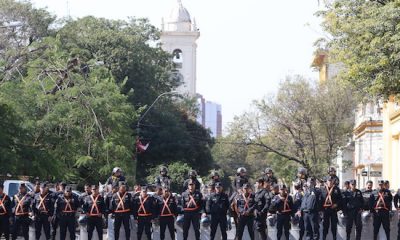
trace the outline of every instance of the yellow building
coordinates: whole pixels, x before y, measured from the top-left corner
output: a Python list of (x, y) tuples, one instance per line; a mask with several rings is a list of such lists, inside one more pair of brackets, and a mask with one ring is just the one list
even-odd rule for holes
[(393, 96), (388, 101), (383, 104), (383, 136), (384, 148), (383, 171), (383, 178), (389, 180), (391, 184), (391, 189), (396, 189), (400, 188), (400, 104), (398, 100), (397, 102)]

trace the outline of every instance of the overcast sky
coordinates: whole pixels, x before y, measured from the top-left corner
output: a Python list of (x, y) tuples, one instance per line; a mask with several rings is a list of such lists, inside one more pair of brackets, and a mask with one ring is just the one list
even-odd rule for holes
[[(217, 102), (222, 105), (224, 127), (235, 115), (239, 115), (248, 108), (252, 100), (261, 98), (275, 91), (280, 81), (290, 74), (301, 74), (311, 78), (317, 78), (317, 73), (310, 68), (314, 49), (313, 44), (322, 34), (319, 28), (319, 19), (313, 15), (319, 8), (317, 0), (181, 0), (195, 19), (202, 35), (198, 41), (198, 63), (197, 92), (201, 94), (208, 100)], [(82, 17), (88, 15), (116, 19), (125, 19), (129, 16), (149, 18), (152, 24), (160, 28), (162, 17), (167, 17), (176, 0), (32, 0), (36, 7), (47, 7), (49, 11), (60, 17), (68, 15), (75, 17)]]

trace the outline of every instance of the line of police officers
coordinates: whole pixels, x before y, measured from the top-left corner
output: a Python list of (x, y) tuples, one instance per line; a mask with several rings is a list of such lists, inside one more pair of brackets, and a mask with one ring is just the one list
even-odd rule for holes
[[(277, 240), (284, 236), (288, 240), (291, 222), (298, 223), (300, 230), (300, 239), (320, 239), (319, 232), (320, 220), (322, 220), (322, 239), (326, 239), (330, 227), (334, 240), (336, 236), (339, 210), (346, 216), (346, 231), (348, 240), (354, 223), (356, 227), (356, 239), (361, 239), (362, 225), (361, 219), (364, 213), (370, 212), (373, 217), (374, 239), (377, 239), (380, 226), (382, 225), (388, 240), (390, 235), (390, 213), (393, 201), (395, 208), (399, 209), (400, 193), (396, 194), (394, 198), (389, 190), (388, 182), (380, 181), (377, 191), (372, 189), (372, 182), (368, 182), (366, 190), (362, 192), (356, 188), (356, 180), (349, 181), (347, 189), (339, 189), (339, 182), (334, 168), (330, 168), (326, 181), (317, 186), (316, 179), (307, 177), (305, 169), (299, 169), (297, 178), (294, 185), (295, 191), (291, 196), (285, 185), (277, 185), (277, 180), (270, 168), (265, 169), (265, 175), (257, 180), (253, 191), (244, 168), (239, 168), (233, 186), (234, 190), (230, 198), (223, 190), (218, 174), (213, 172), (207, 191), (204, 195), (200, 192), (200, 185), (195, 171), (189, 172), (189, 178), (184, 183), (184, 191), (179, 198), (170, 193), (170, 179), (167, 168), (161, 167), (160, 176), (156, 178), (157, 192), (153, 195), (147, 194), (147, 187), (136, 186), (134, 193), (128, 192), (120, 168), (113, 169), (113, 176), (106, 182), (113, 187), (107, 194), (101, 196), (98, 186), (85, 185), (85, 192), (79, 199), (72, 194), (71, 187), (61, 183), (56, 192), (50, 192), (46, 183), (37, 186), (34, 192), (27, 193), (25, 184), (21, 184), (18, 194), (14, 196), (12, 201), (3, 191), (4, 186), (0, 185), (0, 233), (9, 239), (10, 219), (15, 219), (12, 240), (16, 239), (18, 231), (21, 230), (25, 239), (29, 239), (29, 225), (33, 219), (35, 227), (36, 239), (40, 239), (42, 228), (47, 239), (55, 238), (55, 229), (60, 225), (60, 239), (65, 240), (67, 229), (70, 234), (70, 239), (75, 239), (76, 213), (80, 208), (86, 216), (87, 222), (88, 240), (92, 239), (94, 229), (98, 232), (99, 239), (102, 239), (105, 220), (109, 217), (114, 218), (114, 237), (118, 240), (121, 226), (125, 228), (125, 240), (130, 238), (130, 219), (132, 214), (137, 224), (137, 238), (141, 239), (144, 232), (147, 239), (151, 239), (153, 223), (157, 221), (160, 226), (160, 239), (165, 239), (165, 229), (169, 229), (171, 239), (175, 239), (175, 220), (182, 224), (184, 240), (188, 239), (190, 226), (193, 226), (196, 240), (200, 240), (200, 223), (210, 222), (210, 239), (214, 239), (219, 225), (223, 239), (227, 239), (226, 231), (229, 227), (228, 213), (235, 219), (236, 229), (236, 239), (242, 239), (246, 225), (251, 239), (254, 239), (254, 228), (257, 231), (261, 240), (267, 239), (267, 221), (273, 222), (276, 218)], [(54, 230), (50, 234), (51, 224)]]

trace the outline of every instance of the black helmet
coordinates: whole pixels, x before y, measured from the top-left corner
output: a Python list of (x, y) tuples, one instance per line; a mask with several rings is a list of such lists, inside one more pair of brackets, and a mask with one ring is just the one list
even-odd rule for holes
[(194, 170), (190, 170), (189, 173), (189, 177), (197, 177), (197, 172)]
[(307, 173), (307, 169), (303, 167), (299, 167), (298, 170), (298, 174), (306, 175)]
[(328, 169), (328, 174), (332, 172), (336, 172), (336, 168), (332, 166), (331, 165)]
[(161, 166), (160, 169), (160, 173), (163, 172), (168, 173), (168, 168), (165, 166)]
[(219, 174), (218, 171), (213, 170), (210, 175), (211, 177), (212, 178), (218, 176), (219, 178)]
[(247, 172), (246, 168), (242, 167), (239, 167), (237, 170), (237, 174), (242, 173), (246, 173)]
[(272, 173), (273, 173), (273, 170), (272, 169), (268, 167), (269, 168), (266, 168), (264, 172), (265, 174)]

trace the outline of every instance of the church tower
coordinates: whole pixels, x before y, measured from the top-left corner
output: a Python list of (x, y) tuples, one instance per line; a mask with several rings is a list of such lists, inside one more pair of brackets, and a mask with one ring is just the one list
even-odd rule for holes
[(162, 27), (161, 40), (162, 48), (173, 55), (173, 60), (176, 70), (175, 74), (180, 78), (183, 83), (177, 90), (182, 94), (187, 94), (192, 96), (196, 95), (196, 64), (197, 57), (196, 52), (197, 46), (196, 42), (200, 35), (200, 33), (196, 25), (195, 19), (192, 19), (187, 9), (183, 5), (181, 0), (176, 0), (175, 6), (171, 11), (169, 17), (162, 21)]

